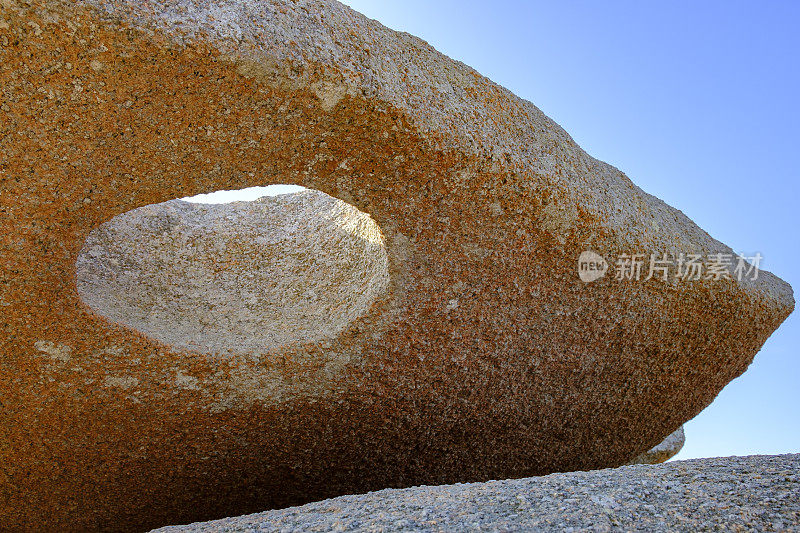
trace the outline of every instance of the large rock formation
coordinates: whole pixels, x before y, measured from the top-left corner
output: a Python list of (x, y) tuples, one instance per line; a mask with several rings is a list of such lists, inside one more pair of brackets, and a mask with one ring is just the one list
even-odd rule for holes
[[(744, 371), (762, 344), (795, 307), (790, 286), (767, 272), (752, 279), (618, 279), (610, 274), (585, 284), (578, 275), (577, 260), (589, 249), (611, 263), (623, 254), (707, 254), (731, 252), (676, 210), (642, 191), (618, 170), (585, 154), (564, 131), (532, 105), (410, 35), (393, 32), (333, 1), (119, 0), (2, 0), (0, 15), (0, 258), (0, 413), (0, 522), (9, 529), (134, 529), (237, 514), (377, 488), (505, 478), (618, 465), (654, 446), (709, 404), (725, 384)], [(205, 192), (276, 183), (295, 183), (330, 195), (371, 216), (382, 241), (363, 260), (363, 279), (348, 273), (346, 290), (369, 289), (326, 319), (297, 294), (295, 310), (254, 312), (252, 326), (271, 316), (288, 317), (276, 342), (229, 335), (235, 316), (194, 350), (183, 341), (206, 312), (181, 307), (185, 293), (152, 304), (153, 315), (137, 315), (125, 300), (136, 292), (127, 266), (109, 263), (105, 283), (90, 284), (106, 254), (91, 255), (97, 228), (137, 208)], [(162, 268), (166, 287), (191, 263), (143, 262), (145, 279), (157, 279), (150, 268)], [(275, 298), (255, 293), (249, 302), (228, 301), (226, 309), (256, 309)], [(247, 279), (249, 264), (235, 265), (237, 279)], [(196, 286), (198, 299), (216, 289)], [(313, 323), (307, 338), (294, 329)]]

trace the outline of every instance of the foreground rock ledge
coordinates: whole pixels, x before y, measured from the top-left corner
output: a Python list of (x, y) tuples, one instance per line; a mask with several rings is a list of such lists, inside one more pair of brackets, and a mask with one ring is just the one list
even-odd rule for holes
[(534, 478), (432, 487), (417, 487), (341, 497), (298, 507), (209, 522), (158, 529), (160, 533), (196, 532), (293, 531), (316, 532), (339, 531), (540, 531), (646, 531), (787, 531), (800, 529), (800, 454), (791, 455), (732, 457), (678, 461), (655, 466), (639, 465), (597, 471), (556, 474)]
[[(532, 105), (410, 35), (394, 32), (333, 1), (113, 0), (0, 0), (0, 312), (0, 523), (9, 530), (134, 530), (234, 515), (389, 487), (522, 477), (560, 471), (619, 466), (656, 445), (709, 404), (726, 383), (744, 371), (762, 345), (795, 307), (791, 287), (766, 271), (755, 281), (616, 281), (611, 275), (586, 285), (576, 274), (577, 257), (588, 249), (612, 261), (621, 254), (731, 252), (679, 212), (640, 190), (622, 172), (585, 154), (563, 130)], [(335, 335), (222, 357), (173, 345), (90, 310), (76, 289), (76, 261), (90, 233), (114, 217), (144, 206), (207, 192), (277, 183), (304, 185), (346, 202), (372, 218), (385, 238), (388, 279), (373, 303)]]

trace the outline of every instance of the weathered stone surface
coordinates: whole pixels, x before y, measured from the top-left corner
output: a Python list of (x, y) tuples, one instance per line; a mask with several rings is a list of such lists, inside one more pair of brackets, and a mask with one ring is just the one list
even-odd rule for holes
[(656, 464), (665, 462), (680, 452), (685, 443), (685, 437), (684, 428), (682, 427), (669, 435), (660, 443), (649, 450), (639, 455), (630, 462), (630, 464)]
[[(393, 32), (335, 2), (158, 0), (4, 1), (0, 3), (0, 220), (1, 224), (0, 333), (0, 518), (8, 529), (137, 529), (231, 515), (387, 487), (484, 480), (617, 465), (652, 447), (710, 403), (725, 384), (745, 370), (759, 348), (795, 307), (791, 287), (765, 271), (756, 281), (618, 281), (609, 275), (585, 285), (578, 277), (575, 261), (587, 249), (609, 258), (624, 254), (730, 252), (672, 207), (641, 191), (620, 171), (585, 154), (564, 131), (532, 105), (410, 35)], [(369, 214), (383, 234), (389, 283), (364, 314), (355, 313), (340, 332), (244, 355), (235, 349), (224, 355), (164, 343), (146, 327), (107, 320), (81, 300), (77, 260), (92, 232), (115, 217), (141, 207), (205, 192), (276, 183), (295, 183), (329, 194)]]
[(673, 462), (658, 466), (640, 465), (586, 472), (561, 473), (540, 477), (432, 487), (426, 486), (395, 490), (391, 489), (360, 495), (350, 495), (297, 507), (208, 522), (158, 529), (160, 533), (203, 532), (301, 531), (306, 532), (355, 531), (417, 532), (424, 531), (533, 531), (541, 532), (590, 531), (690, 532), (703, 531), (797, 531), (800, 526), (800, 454), (772, 456), (724, 457)]
[(256, 201), (214, 205), (196, 204), (178, 200), (147, 206), (119, 215), (90, 233), (76, 262), (76, 286), (81, 299), (101, 316), (141, 332), (164, 344), (210, 354), (259, 354), (296, 344), (335, 339), (349, 324), (366, 313), (389, 284), (388, 260), (381, 231), (371, 218), (350, 205), (318, 191), (306, 191), (262, 198)]

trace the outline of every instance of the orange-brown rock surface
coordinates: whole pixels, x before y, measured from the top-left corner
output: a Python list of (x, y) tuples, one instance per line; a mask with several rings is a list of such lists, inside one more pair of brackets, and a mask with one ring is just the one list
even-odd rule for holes
[[(617, 169), (591, 158), (537, 108), (410, 35), (393, 32), (333, 1), (97, 0), (86, 1), (0, 0), (0, 460), (0, 525), (11, 530), (130, 530), (240, 514), (378, 488), (503, 478), (620, 465), (657, 444), (710, 403), (725, 384), (745, 370), (755, 354), (795, 306), (790, 286), (765, 271), (757, 279), (617, 280), (612, 274), (586, 284), (577, 275), (578, 256), (589, 249), (612, 261), (622, 254), (731, 253), (676, 210), (640, 190)], [(193, 351), (106, 318), (79, 296), (76, 263), (92, 231), (134, 209), (200, 193), (275, 183), (301, 184), (347, 202), (369, 216), (380, 229), (388, 279), (369, 306), (307, 342), (281, 341), (260, 349)], [(163, 330), (182, 327), (181, 312), (158, 314)], [(220, 277), (245, 256), (220, 251)]]

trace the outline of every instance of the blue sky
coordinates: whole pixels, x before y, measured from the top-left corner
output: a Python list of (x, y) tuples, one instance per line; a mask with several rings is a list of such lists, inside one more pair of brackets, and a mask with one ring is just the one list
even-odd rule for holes
[[(567, 2), (436, 0), (349, 0), (344, 3), (394, 29), (412, 33), (532, 102), (566, 129), (587, 152), (622, 169), (642, 188), (685, 212), (703, 228), (738, 252), (763, 254), (763, 266), (800, 289), (800, 192), (800, 134), (800, 64), (799, 2), (675, 1), (571, 1)], [(800, 365), (795, 351), (800, 342), (800, 320), (795, 312), (769, 340), (746, 373), (728, 385), (710, 407), (686, 425), (687, 443), (678, 458), (800, 452)]]

